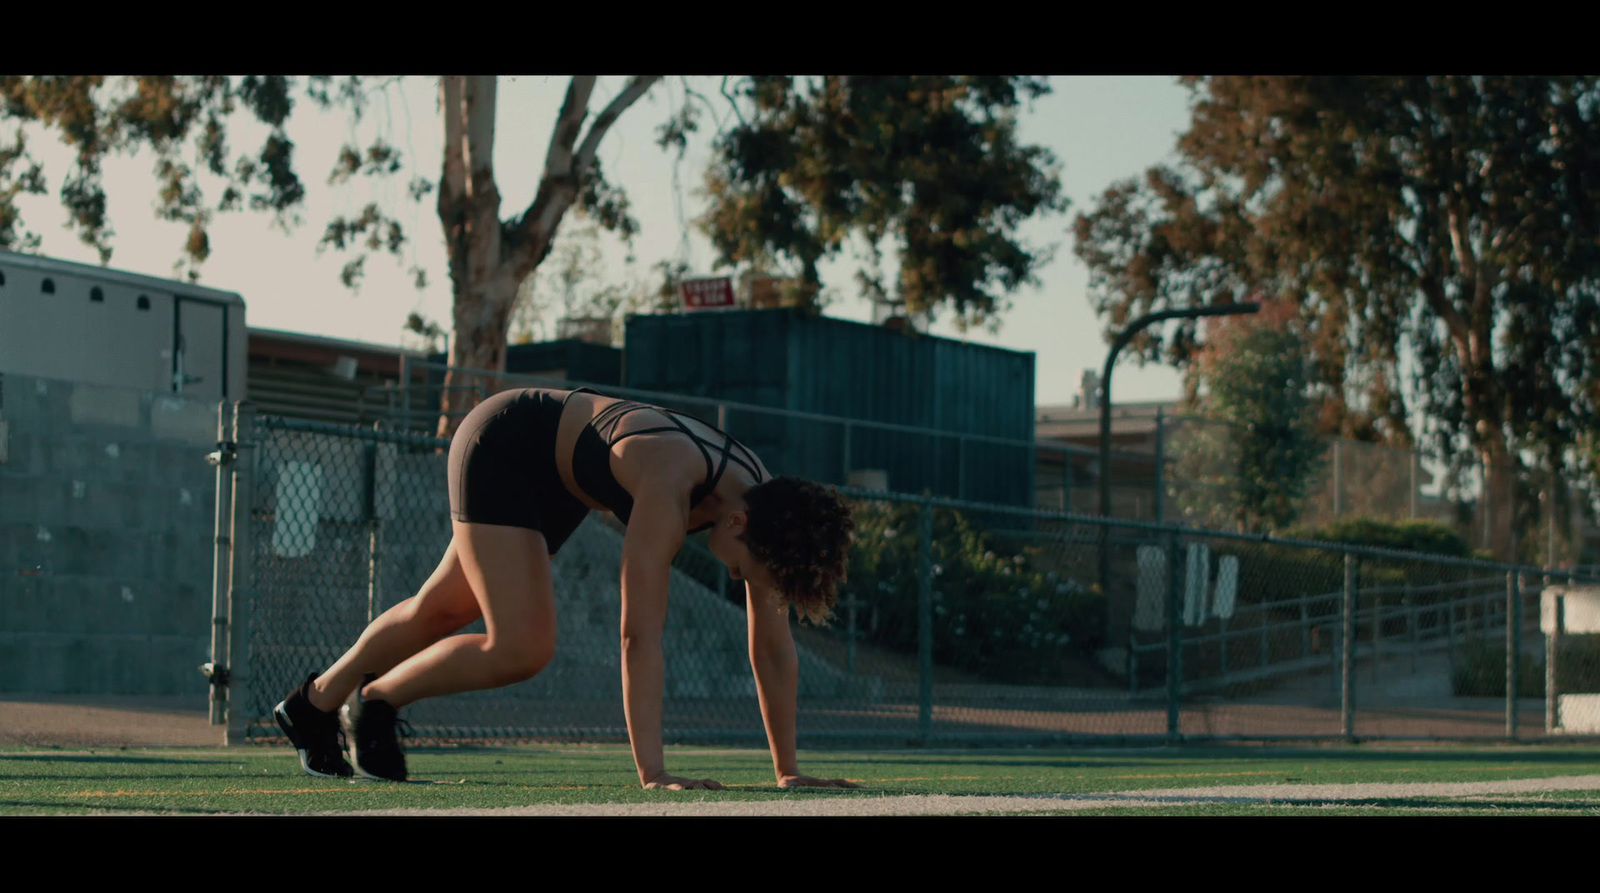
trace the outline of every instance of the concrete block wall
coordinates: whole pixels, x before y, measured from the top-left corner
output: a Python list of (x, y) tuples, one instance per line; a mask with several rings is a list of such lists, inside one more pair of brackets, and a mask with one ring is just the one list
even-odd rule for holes
[(0, 692), (13, 693), (206, 694), (208, 684), (197, 668), (209, 658), (216, 473), (204, 457), (215, 448), (217, 403), (154, 392), (0, 374), (0, 413), (5, 439), (0, 466)]

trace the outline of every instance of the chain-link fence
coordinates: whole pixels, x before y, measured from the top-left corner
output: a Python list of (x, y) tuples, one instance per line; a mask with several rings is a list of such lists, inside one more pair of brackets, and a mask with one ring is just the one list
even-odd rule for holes
[[(1048, 436), (1018, 439), (838, 417), (718, 399), (603, 385), (603, 392), (685, 411), (732, 431), (772, 465), (814, 480), (983, 502), (1098, 515), (1102, 482), (1108, 486), (1112, 517), (1233, 530), (1311, 530), (1354, 519), (1439, 522), (1482, 553), (1516, 563), (1600, 569), (1600, 536), (1594, 494), (1575, 480), (1524, 467), (1485, 468), (1469, 461), (1450, 468), (1426, 461), (1415, 451), (1338, 438), (1280, 438), (1215, 419), (1136, 407), (1115, 410), (1108, 469), (1100, 469), (1098, 410), (1042, 420)], [(358, 412), (364, 421), (389, 430), (433, 431), (445, 393), (464, 391), (473, 395), (454, 415), (463, 415), (476, 400), (507, 387), (569, 388), (582, 384), (559, 377), (500, 373), (405, 360), (400, 381), (364, 393)], [(455, 373), (455, 384), (444, 386), (446, 373)]]
[[(1201, 417), (1156, 412), (1119, 418), (1128, 431), (1115, 436), (1109, 483), (1113, 516), (1210, 528), (1275, 532), (1324, 530), (1349, 521), (1432, 522), (1448, 528), (1476, 551), (1510, 563), (1600, 569), (1600, 538), (1594, 493), (1581, 480), (1521, 466), (1486, 466), (1469, 460), (1450, 467), (1425, 460), (1417, 451), (1343, 439), (1266, 437), (1249, 427)], [(1040, 506), (1089, 512), (1098, 506), (1099, 474), (1088, 470), (1088, 456), (1049, 458), (1041, 445)], [(1068, 433), (1089, 430), (1083, 424)]]
[[(1594, 583), (1583, 574), (1452, 557), (1299, 541), (843, 487), (855, 507), (857, 534), (835, 618), (828, 627), (795, 626), (801, 661), (799, 735), (806, 742), (1100, 742), (1294, 738), (1536, 738), (1562, 726), (1557, 693), (1600, 692), (1600, 663), (1592, 636), (1571, 636), (1558, 646), (1556, 686), (1544, 685), (1550, 667), (1538, 612), (1547, 583)], [(374, 616), (416, 592), (450, 542), (444, 440), (415, 434), (254, 417), (246, 404), (220, 437), (219, 518), (216, 689), (226, 691), (230, 733), (238, 740), (276, 740), (270, 707), (307, 676), (330, 665)], [(625, 740), (618, 639), (621, 532), (609, 516), (595, 513), (553, 562), (559, 626), (557, 656), (536, 678), (515, 686), (418, 702), (404, 712), (422, 740)], [(663, 647), (667, 658), (663, 730), (668, 741), (758, 743), (765, 738), (745, 647), (743, 594), (695, 537), (675, 561)]]

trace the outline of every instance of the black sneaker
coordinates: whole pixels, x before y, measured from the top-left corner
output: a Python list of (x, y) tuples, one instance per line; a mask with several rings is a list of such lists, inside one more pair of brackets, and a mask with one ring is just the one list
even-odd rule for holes
[(320, 711), (310, 703), (307, 693), (317, 674), (312, 673), (304, 683), (275, 707), (273, 712), (277, 723), (299, 753), (303, 769), (307, 774), (318, 777), (347, 778), (353, 774), (353, 770), (343, 757), (342, 734), (337, 713)]
[[(408, 780), (404, 755), (399, 739), (398, 726), (402, 723), (395, 708), (383, 700), (370, 700), (358, 694), (356, 702), (343, 707), (341, 717), (349, 746), (350, 760), (356, 774), (370, 779), (403, 782)], [(362, 686), (376, 678), (369, 675)]]

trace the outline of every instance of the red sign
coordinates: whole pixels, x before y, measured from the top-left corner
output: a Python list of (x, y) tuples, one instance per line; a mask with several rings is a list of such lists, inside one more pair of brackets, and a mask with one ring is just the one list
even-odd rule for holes
[(685, 307), (690, 310), (729, 308), (735, 306), (731, 277), (726, 277), (685, 280), (681, 283), (680, 288)]

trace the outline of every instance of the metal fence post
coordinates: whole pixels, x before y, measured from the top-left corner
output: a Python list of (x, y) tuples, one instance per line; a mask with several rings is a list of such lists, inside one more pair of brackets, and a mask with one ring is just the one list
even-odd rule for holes
[(377, 499), (378, 480), (377, 475), (379, 445), (373, 441), (365, 445), (364, 481), (365, 487), (365, 508), (367, 517), (369, 546), (367, 604), (367, 623), (369, 624), (378, 616), (380, 600), (380, 544), (381, 522), (378, 514)]
[(965, 484), (966, 480), (965, 461), (965, 450), (966, 436), (957, 436), (957, 499), (966, 499)]
[(1298, 604), (1300, 623), (1301, 657), (1306, 658), (1311, 655), (1309, 611), (1305, 593), (1302, 592)]
[(255, 584), (252, 573), (254, 548), (253, 529), (253, 488), (256, 471), (257, 438), (255, 405), (247, 401), (240, 401), (235, 405), (234, 426), (236, 457), (233, 467), (233, 489), (231, 511), (231, 562), (229, 578), (229, 614), (232, 620), (229, 632), (230, 676), (227, 718), (229, 743), (243, 743), (248, 729), (252, 676), (250, 638), (252, 606)]
[(1155, 482), (1154, 505), (1154, 521), (1159, 524), (1164, 522), (1165, 484), (1164, 474), (1165, 456), (1165, 420), (1163, 408), (1158, 405), (1156, 413), (1155, 452)]
[(1455, 647), (1455, 628), (1456, 624), (1455, 611), (1455, 599), (1447, 597), (1445, 605), (1447, 613), (1446, 632), (1446, 638), (1448, 662), (1453, 675), (1456, 666)]
[(1519, 669), (1521, 613), (1519, 604), (1520, 596), (1516, 571), (1507, 572), (1506, 607), (1506, 704), (1505, 713), (1507, 737), (1514, 740), (1517, 736), (1517, 695)]
[(1407, 633), (1410, 646), (1410, 670), (1413, 674), (1416, 672), (1419, 646), (1417, 622), (1417, 607), (1414, 603), (1411, 591), (1411, 585), (1408, 581), (1404, 586), (1404, 593), (1402, 597), (1402, 602), (1406, 610)]
[[(233, 469), (233, 421), (230, 401), (224, 400), (218, 403), (217, 451), (207, 457), (216, 467), (212, 611), (212, 624), (210, 636), (210, 663), (202, 668), (210, 680), (209, 721), (212, 726), (226, 724), (228, 695), (226, 670), (230, 663), (229, 646), (228, 580), (231, 563), (231, 489), (230, 482)], [(224, 731), (224, 745), (228, 739)]]
[(1229, 638), (1228, 633), (1228, 618), (1219, 618), (1219, 654), (1219, 672), (1221, 677), (1226, 678), (1229, 672), (1228, 657)]
[[(858, 601), (854, 595), (850, 593), (843, 602), (846, 608), (847, 628), (847, 673), (853, 677), (856, 673), (856, 641), (858, 636), (857, 617)], [(719, 581), (724, 578), (719, 577)]]
[(1375, 593), (1373, 599), (1372, 617), (1371, 668), (1371, 678), (1374, 683), (1378, 682), (1380, 673), (1379, 664), (1381, 660), (1381, 627), (1382, 597), (1381, 593)]
[(1181, 579), (1179, 553), (1180, 542), (1176, 530), (1168, 533), (1168, 587), (1167, 610), (1167, 699), (1168, 703), (1167, 734), (1170, 742), (1176, 744), (1181, 740), (1180, 721), (1180, 705), (1182, 678), (1181, 605)]
[(931, 550), (932, 528), (931, 493), (925, 489), (919, 515), (919, 535), (917, 577), (918, 583), (919, 706), (919, 740), (926, 745), (931, 736), (933, 649), (933, 624), (931, 567), (932, 563)]
[(848, 420), (842, 423), (842, 471), (841, 482), (848, 484), (852, 467), (852, 426)]
[(1481, 510), (1483, 518), (1481, 548), (1488, 549), (1493, 549), (1491, 501), (1492, 497), (1489, 485), (1489, 470), (1487, 464), (1480, 462), (1481, 500)]
[(1335, 440), (1333, 444), (1333, 472), (1334, 494), (1334, 519), (1342, 518), (1342, 470), (1340, 440)]
[(1353, 743), (1355, 737), (1355, 675), (1354, 670), (1355, 648), (1355, 612), (1357, 604), (1356, 581), (1356, 562), (1354, 554), (1346, 553), (1344, 557), (1344, 589), (1342, 627), (1341, 708), (1342, 734)]
[(1270, 662), (1270, 646), (1268, 630), (1268, 619), (1264, 610), (1257, 613), (1260, 621), (1259, 633), (1260, 655), (1261, 655), (1260, 666), (1264, 669)]
[(1411, 451), (1409, 501), (1409, 516), (1412, 520), (1417, 518), (1418, 498), (1419, 494), (1418, 487), (1420, 463), (1420, 456), (1415, 450)]
[(1546, 650), (1545, 709), (1546, 718), (1545, 723), (1546, 732), (1551, 733), (1560, 727), (1559, 702), (1557, 687), (1557, 664), (1562, 630), (1564, 623), (1564, 596), (1557, 594), (1553, 596), (1553, 616), (1550, 630), (1545, 637)]
[(402, 352), (400, 359), (400, 409), (401, 429), (409, 432), (411, 428), (411, 381), (412, 371), (409, 354)]

